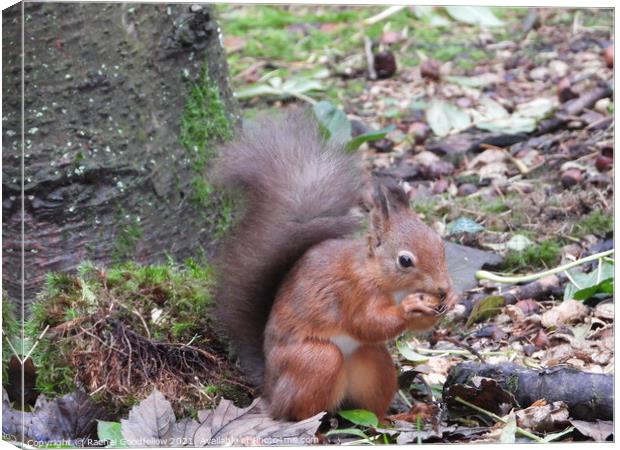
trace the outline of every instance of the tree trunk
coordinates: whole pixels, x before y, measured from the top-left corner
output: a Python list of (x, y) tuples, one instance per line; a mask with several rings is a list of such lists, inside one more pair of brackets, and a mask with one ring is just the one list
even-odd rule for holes
[[(85, 258), (100, 264), (126, 259), (144, 263), (160, 262), (168, 254), (178, 259), (212, 253), (215, 224), (195, 200), (192, 184), (205, 168), (195, 160), (213, 153), (218, 137), (226, 136), (230, 129), (211, 132), (209, 148), (191, 148), (178, 137), (184, 120), (203, 120), (205, 124), (189, 124), (200, 130), (224, 124), (226, 129), (234, 118), (234, 105), (228, 82), (228, 70), (212, 5), (187, 5), (100, 3), (24, 3), (24, 68), (21, 64), (22, 4), (3, 11), (3, 284), (14, 304), (21, 302), (22, 211), (21, 184), (22, 139), (21, 106), (22, 72), (24, 79), (24, 238), (25, 303), (31, 303), (47, 272), (72, 270)], [(210, 81), (217, 99), (196, 98), (189, 119), (186, 104), (192, 89)]]

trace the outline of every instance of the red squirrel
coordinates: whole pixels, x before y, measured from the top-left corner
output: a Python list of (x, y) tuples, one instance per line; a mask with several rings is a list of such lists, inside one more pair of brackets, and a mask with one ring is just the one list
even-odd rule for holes
[(408, 196), (396, 182), (375, 181), (370, 208), (369, 226), (366, 238), (356, 236), (363, 228), (359, 215), (351, 214), (363, 199), (363, 175), (356, 157), (322, 138), (318, 125), (308, 111), (292, 112), (279, 120), (263, 120), (244, 130), (239, 138), (225, 147), (214, 167), (213, 177), (220, 186), (239, 189), (243, 199), (243, 210), (230, 234), (221, 245), (217, 263), (219, 278), (216, 299), (216, 316), (250, 379), (259, 385), (268, 402), (271, 416), (278, 419), (301, 420), (323, 411), (334, 411), (343, 406), (367, 409), (383, 419), (397, 390), (397, 372), (385, 344), (407, 330), (423, 330), (432, 327), (455, 302), (451, 279), (447, 271), (443, 240), (410, 209)]

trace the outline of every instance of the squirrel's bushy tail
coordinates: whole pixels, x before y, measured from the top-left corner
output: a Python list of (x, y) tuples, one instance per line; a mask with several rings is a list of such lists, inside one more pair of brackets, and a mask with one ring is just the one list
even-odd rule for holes
[(321, 137), (317, 123), (307, 110), (291, 112), (281, 119), (262, 119), (248, 126), (235, 141), (225, 147), (213, 170), (215, 183), (221, 186), (240, 190), (243, 198), (242, 209), (233, 229), (218, 250), (218, 285), (216, 301), (216, 317), (220, 326), (231, 342), (248, 377), (259, 385), (262, 381), (264, 364), (263, 347), (263, 333), (276, 292), (284, 277), (298, 259), (311, 247), (327, 239), (342, 237), (356, 230), (360, 221), (349, 213), (358, 202), (362, 179), (357, 160), (342, 149), (328, 145)]

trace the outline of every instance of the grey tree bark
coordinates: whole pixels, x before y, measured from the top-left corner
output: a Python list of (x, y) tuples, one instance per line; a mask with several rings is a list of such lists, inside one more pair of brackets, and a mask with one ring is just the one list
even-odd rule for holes
[(121, 252), (128, 258), (143, 263), (161, 261), (167, 254), (179, 259), (198, 254), (204, 249), (208, 255), (213, 249), (212, 229), (190, 200), (192, 169), (189, 153), (179, 142), (180, 125), (190, 82), (197, 80), (203, 64), (207, 65), (209, 78), (216, 83), (228, 117), (234, 120), (234, 104), (228, 82), (228, 70), (212, 6), (180, 4), (30, 3), (24, 4), (24, 65), (22, 74), (21, 47), (22, 12), (20, 4), (3, 11), (3, 205), (3, 285), (13, 303), (21, 302), (22, 201), (21, 196), (22, 125), (21, 120), (21, 82), (24, 77), (24, 150), (25, 301), (28, 305), (43, 282), (45, 272), (72, 270), (85, 258), (105, 265)]

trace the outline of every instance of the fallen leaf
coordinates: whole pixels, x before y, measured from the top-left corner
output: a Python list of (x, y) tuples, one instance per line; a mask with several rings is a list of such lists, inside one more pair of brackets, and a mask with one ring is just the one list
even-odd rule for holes
[(450, 223), (447, 227), (449, 234), (468, 233), (472, 234), (477, 233), (485, 229), (484, 227), (473, 220), (465, 217), (459, 217), (454, 221)]
[(499, 296), (489, 296), (475, 303), (470, 314), (466, 324), (467, 327), (471, 326), (473, 323), (487, 319), (495, 315), (500, 312), (505, 303), (504, 297)]
[(130, 410), (128, 419), (121, 419), (121, 426), (122, 434), (130, 446), (168, 446), (169, 442), (176, 419), (171, 404), (156, 388), (147, 398), (136, 405)]
[(186, 446), (227, 445), (245, 446), (250, 445), (284, 444), (293, 445), (316, 443), (315, 433), (325, 412), (299, 422), (274, 421), (266, 411), (265, 402), (259, 398), (246, 408), (237, 408), (231, 401), (223, 399), (214, 410), (198, 410), (198, 421), (188, 418), (176, 421), (170, 404), (159, 391), (155, 390), (150, 396), (131, 409), (128, 420), (121, 419), (121, 430), (128, 446), (168, 446), (181, 444)]
[(516, 443), (516, 434), (517, 426), (515, 414), (512, 410), (508, 415), (503, 418), (507, 421), (503, 426), (499, 439), (501, 443)]
[(557, 401), (550, 404), (538, 405), (534, 405), (516, 412), (517, 423), (519, 427), (539, 432), (552, 432), (560, 429), (564, 429), (568, 424), (569, 414), (568, 406), (563, 401)]
[(545, 328), (556, 327), (559, 325), (578, 321), (587, 315), (589, 309), (581, 302), (569, 299), (563, 301), (563, 302), (542, 314), (541, 323)]
[(351, 123), (344, 112), (328, 101), (322, 101), (313, 106), (313, 110), (323, 132), (329, 140), (338, 144), (343, 145), (347, 143), (351, 138)]
[(453, 105), (443, 100), (433, 100), (426, 112), (427, 121), (433, 132), (438, 136), (445, 136), (451, 132), (457, 130), (461, 130), (470, 126), (471, 122), (470, 115)]
[(484, 73), (479, 75), (469, 77), (459, 76), (449, 76), (445, 77), (446, 81), (460, 85), (465, 87), (480, 88), (499, 83), (503, 80), (498, 74), (492, 73)]
[(458, 407), (459, 409), (468, 408), (455, 399), (457, 397), (495, 414), (503, 415), (507, 413), (512, 407), (517, 405), (515, 398), (512, 394), (501, 387), (496, 380), (474, 376), (469, 382), (472, 385), (458, 384), (453, 384), (444, 390), (444, 401), (451, 407)]
[(569, 421), (579, 432), (585, 436), (590, 437), (595, 441), (600, 442), (605, 441), (614, 434), (614, 423), (611, 421), (599, 420), (592, 422), (571, 419)]
[(449, 15), (456, 20), (465, 23), (473, 25), (478, 25), (484, 27), (494, 27), (503, 26), (504, 22), (497, 18), (490, 8), (486, 6), (446, 6), (445, 8)]
[(49, 401), (44, 395), (39, 395), (32, 412), (24, 412), (11, 408), (6, 392), (3, 388), (2, 430), (4, 435), (20, 438), (22, 434), (22, 424), (24, 437), (43, 442), (65, 441), (74, 442), (81, 439), (96, 438), (97, 419), (105, 418), (103, 411), (93, 403), (89, 395), (79, 391)]
[(369, 411), (362, 409), (355, 409), (353, 410), (341, 410), (338, 414), (342, 417), (356, 425), (363, 426), (368, 426), (375, 427), (379, 424), (377, 416), (373, 413)]

